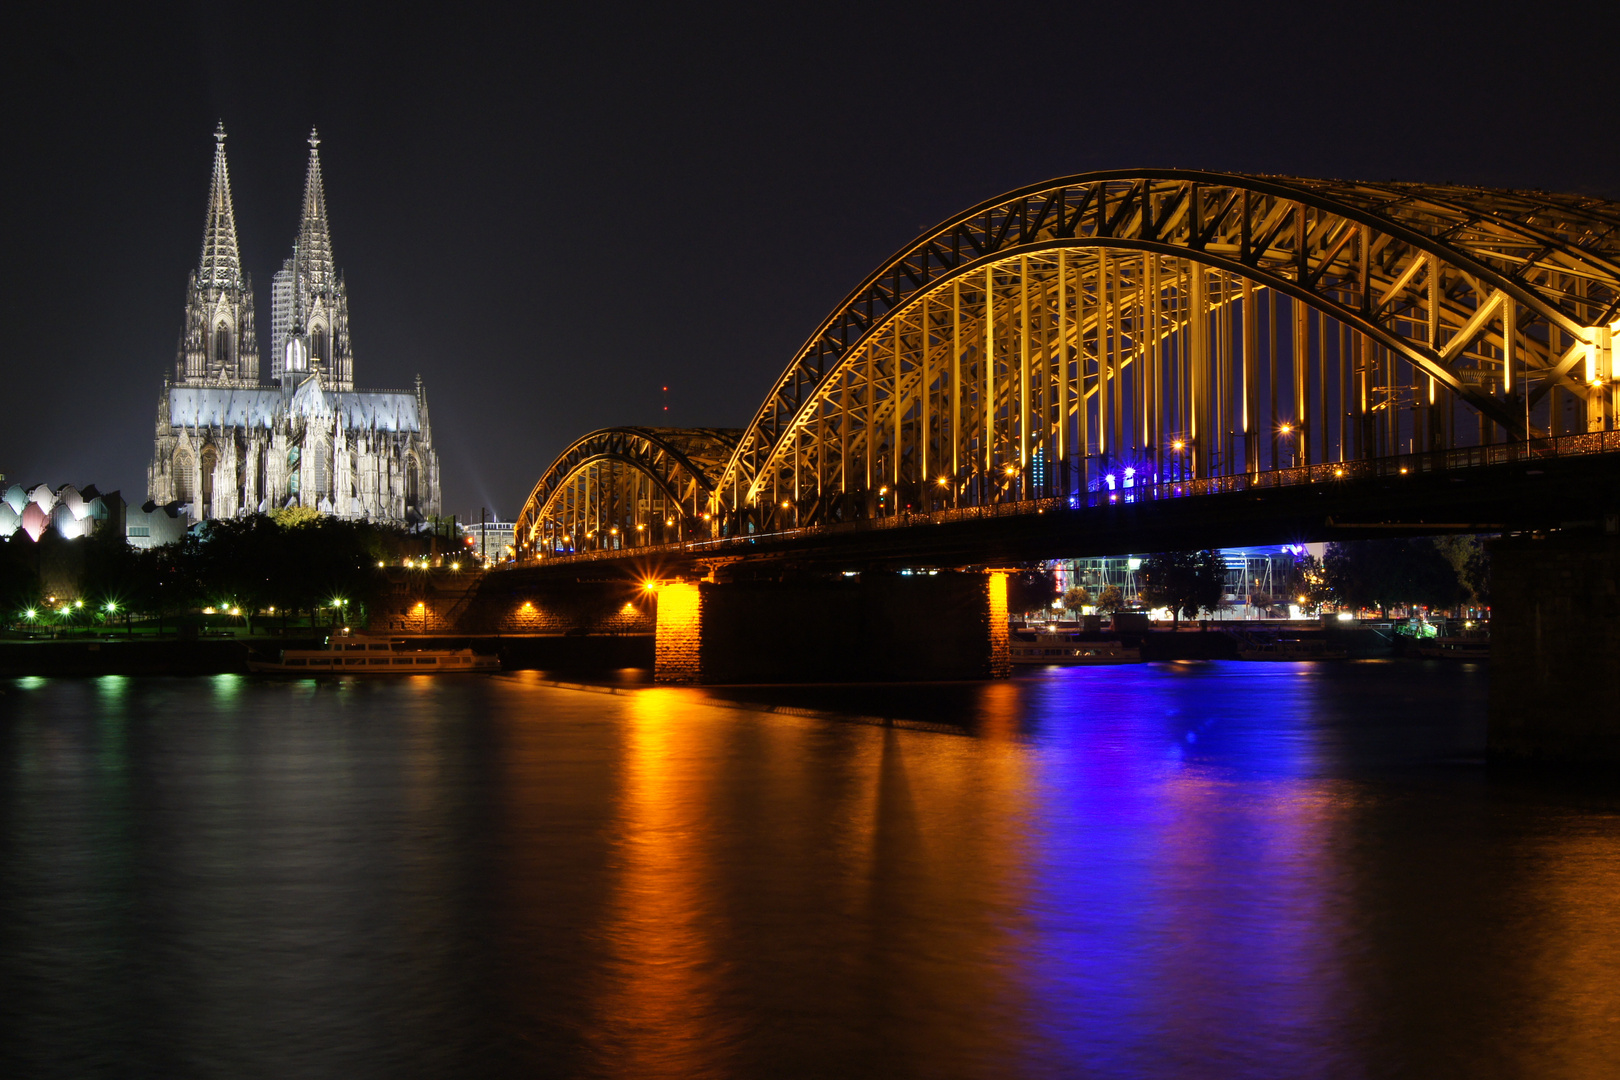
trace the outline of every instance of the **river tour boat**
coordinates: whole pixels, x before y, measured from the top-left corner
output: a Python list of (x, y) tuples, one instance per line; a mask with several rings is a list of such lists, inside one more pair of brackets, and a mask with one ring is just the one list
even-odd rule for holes
[(1084, 640), (1079, 633), (1060, 631), (1025, 631), (1013, 630), (1009, 639), (1009, 653), (1013, 664), (1068, 665), (1097, 665), (1139, 663), (1142, 659), (1140, 647), (1125, 645), (1117, 640)]
[(249, 670), (256, 673), (374, 675), (408, 675), (438, 673), (465, 673), (498, 671), (501, 667), (499, 657), (475, 653), (470, 649), (415, 648), (404, 639), (353, 635), (333, 635), (323, 649), (283, 649), (275, 662), (249, 658)]

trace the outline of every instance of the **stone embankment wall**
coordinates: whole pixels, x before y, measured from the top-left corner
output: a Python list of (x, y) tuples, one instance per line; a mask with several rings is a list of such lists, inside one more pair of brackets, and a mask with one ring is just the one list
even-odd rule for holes
[(426, 574), (397, 581), (393, 593), (372, 610), (370, 629), (379, 633), (430, 635), (483, 634), (608, 635), (651, 634), (654, 629), (654, 600), (635, 582), (587, 582), (547, 580), (518, 571)]

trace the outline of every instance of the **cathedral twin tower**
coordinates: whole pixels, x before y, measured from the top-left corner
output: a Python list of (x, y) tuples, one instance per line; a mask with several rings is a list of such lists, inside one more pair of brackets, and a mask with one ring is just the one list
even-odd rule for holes
[(148, 479), (149, 499), (160, 504), (180, 503), (195, 520), (301, 506), (346, 518), (412, 523), (440, 513), (439, 475), (420, 378), (414, 391), (356, 391), (346, 289), (333, 260), (316, 134), (312, 131), (302, 214), (292, 253), (271, 281), (270, 379), (262, 380), (251, 279), (240, 263), (221, 124), (215, 133), (216, 146), (200, 264), (188, 281), (188, 303), (174, 381), (167, 381), (158, 408), (155, 448)]

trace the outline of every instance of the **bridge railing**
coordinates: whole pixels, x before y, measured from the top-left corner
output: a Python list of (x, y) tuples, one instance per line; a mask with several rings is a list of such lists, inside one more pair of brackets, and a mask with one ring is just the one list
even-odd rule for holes
[(1450, 471), (1620, 451), (1620, 429), (1346, 462), (1331, 462), (1246, 474), (1201, 478), (1080, 493), (1068, 496), (1032, 499), (930, 511), (901, 511), (891, 515), (831, 524), (683, 542), (549, 555), (523, 560), (523, 565), (595, 561), (641, 555), (742, 552), (762, 541), (1051, 513), (1195, 496)]

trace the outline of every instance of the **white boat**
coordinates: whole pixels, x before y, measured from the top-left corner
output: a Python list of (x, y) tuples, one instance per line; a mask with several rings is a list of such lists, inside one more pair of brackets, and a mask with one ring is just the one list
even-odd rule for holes
[(248, 660), (249, 670), (257, 673), (373, 675), (398, 675), (484, 672), (500, 670), (499, 657), (475, 653), (470, 649), (438, 649), (414, 647), (404, 639), (353, 635), (333, 635), (323, 649), (283, 649), (277, 661)]
[(1245, 645), (1238, 652), (1240, 659), (1255, 661), (1293, 661), (1338, 660), (1347, 659), (1348, 652), (1341, 648), (1333, 648), (1324, 640), (1294, 639), (1283, 639)]
[(1009, 651), (1011, 663), (1018, 664), (1065, 665), (1096, 665), (1138, 663), (1142, 660), (1140, 647), (1127, 646), (1116, 640), (1082, 640), (1079, 634), (1070, 632), (1030, 631), (1012, 631), (1009, 640)]

